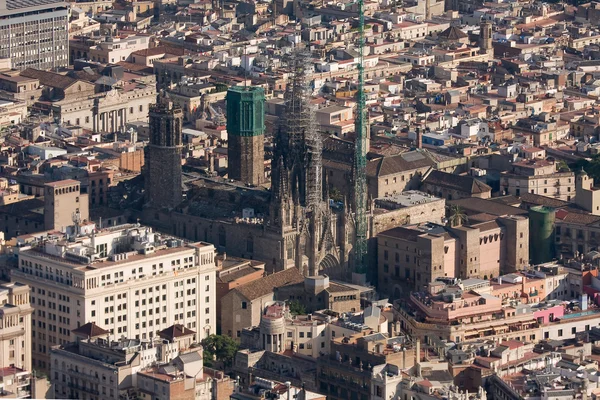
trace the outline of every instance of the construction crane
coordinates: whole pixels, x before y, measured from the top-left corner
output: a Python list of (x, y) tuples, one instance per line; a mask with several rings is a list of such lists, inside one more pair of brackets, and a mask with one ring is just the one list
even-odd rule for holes
[(355, 232), (354, 259), (354, 273), (366, 275), (367, 271), (367, 189), (366, 184), (367, 122), (366, 103), (364, 89), (364, 49), (365, 45), (364, 22), (364, 0), (357, 0), (359, 16), (359, 39), (358, 43), (359, 49), (357, 105), (357, 109), (355, 123), (356, 138), (355, 143), (354, 166), (354, 184)]

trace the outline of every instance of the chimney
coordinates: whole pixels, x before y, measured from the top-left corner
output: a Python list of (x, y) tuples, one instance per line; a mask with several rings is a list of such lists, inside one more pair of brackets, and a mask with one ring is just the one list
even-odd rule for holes
[(417, 143), (416, 146), (418, 149), (422, 149), (422, 140), (423, 140), (421, 128), (417, 128), (416, 131), (416, 139)]

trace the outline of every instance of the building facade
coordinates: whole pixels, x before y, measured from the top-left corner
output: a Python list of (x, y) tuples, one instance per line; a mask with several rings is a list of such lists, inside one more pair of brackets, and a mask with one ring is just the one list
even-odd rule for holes
[(0, 285), (0, 364), (4, 367), (11, 367), (26, 371), (31, 371), (32, 328), (31, 325), (33, 309), (30, 304), (29, 286), (18, 283), (8, 283)]
[(149, 340), (157, 336), (157, 332), (175, 323), (197, 330), (197, 341), (216, 331), (215, 278), (214, 246), (201, 242), (190, 244), (156, 234), (147, 228), (136, 225), (125, 225), (97, 230), (94, 224), (88, 223), (75, 230), (71, 227), (68, 235), (46, 237), (46, 233), (19, 238), (21, 245), (18, 258), (18, 268), (12, 272), (13, 280), (31, 286), (32, 302), (36, 308), (36, 314), (32, 321), (34, 368), (49, 370), (49, 353), (52, 346), (64, 344), (73, 340), (72, 331), (84, 324), (93, 321), (104, 327), (112, 335), (126, 335), (134, 339)]
[(0, 21), (0, 58), (10, 58), (13, 68), (22, 70), (27, 68), (50, 69), (68, 66), (68, 3), (60, 1), (53, 2), (41, 1), (34, 1), (25, 3), (14, 0), (1, 0), (0, 5), (0, 13), (3, 17)]
[(73, 225), (75, 217), (81, 222), (89, 220), (89, 203), (87, 194), (82, 194), (80, 190), (81, 184), (79, 181), (69, 179), (46, 184), (44, 190), (44, 228), (47, 230), (54, 230), (63, 231), (67, 227)]
[(73, 398), (93, 400), (130, 398), (127, 392), (135, 392), (136, 372), (158, 362), (168, 362), (178, 354), (176, 345), (171, 343), (160, 343), (145, 342), (123, 338), (117, 341), (109, 340), (108, 332), (94, 325), (94, 330), (88, 333), (96, 334), (104, 331), (105, 335), (89, 338), (85, 337), (73, 343), (68, 343), (52, 348), (51, 353), (51, 380), (54, 387), (55, 398)]

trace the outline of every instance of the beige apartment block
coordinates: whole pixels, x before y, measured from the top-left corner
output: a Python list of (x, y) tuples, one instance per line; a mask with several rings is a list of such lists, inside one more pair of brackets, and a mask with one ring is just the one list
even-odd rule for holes
[(19, 237), (18, 268), (12, 272), (13, 280), (30, 286), (36, 314), (32, 322), (34, 368), (48, 370), (49, 355), (51, 347), (74, 341), (73, 330), (89, 322), (95, 322), (117, 337), (125, 336), (138, 340), (152, 340), (162, 330), (174, 324), (181, 324), (197, 332), (195, 340), (199, 341), (212, 333), (216, 333), (215, 294), (216, 269), (214, 258), (215, 250), (213, 245), (204, 242), (190, 243), (155, 233), (149, 228), (135, 224), (116, 226), (98, 230), (92, 222), (69, 228), (67, 234), (44, 233)]
[(0, 365), (3, 367), (11, 367), (26, 371), (31, 371), (31, 352), (32, 342), (31, 317), (33, 310), (30, 304), (29, 292), (30, 288), (26, 285), (18, 283), (0, 283)]

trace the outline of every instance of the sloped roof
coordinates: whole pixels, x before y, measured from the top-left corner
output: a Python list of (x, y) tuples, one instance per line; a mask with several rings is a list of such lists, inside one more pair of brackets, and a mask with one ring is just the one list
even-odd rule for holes
[(189, 363), (193, 362), (202, 361), (203, 359), (199, 351), (192, 351), (192, 352), (181, 354), (177, 357), (182, 363)]
[(95, 337), (102, 336), (109, 334), (110, 332), (96, 325), (95, 322), (89, 322), (76, 329), (71, 332), (74, 334), (91, 338)]
[(425, 178), (424, 183), (435, 186), (438, 186), (471, 194), (479, 194), (487, 192), (491, 192), (491, 187), (484, 183), (470, 176), (452, 174), (437, 170), (434, 170)]
[(74, 79), (78, 79), (83, 80), (87, 82), (92, 83), (96, 80), (102, 77), (103, 76), (97, 73), (97, 72), (93, 70), (89, 72), (85, 70), (79, 70), (77, 71), (69, 71), (67, 75), (68, 76)]
[(378, 176), (393, 175), (402, 172), (409, 171), (421, 168), (434, 167), (435, 163), (425, 152), (419, 151), (411, 151), (396, 155), (370, 160), (367, 164), (367, 176), (373, 177)]
[(456, 205), (465, 210), (467, 215), (482, 213), (498, 216), (515, 215), (527, 215), (528, 211), (519, 208), (506, 205), (488, 199), (484, 199), (472, 197), (473, 198), (467, 198), (455, 200), (447, 201), (447, 204), (452, 205)]
[(188, 328), (187, 328), (180, 324), (175, 324), (159, 332), (158, 335), (162, 338), (169, 339), (167, 340), (172, 340), (176, 338), (190, 336), (194, 335), (196, 332)]
[(38, 79), (42, 85), (60, 89), (65, 89), (69, 87), (79, 80), (73, 78), (52, 72), (48, 71), (37, 70), (37, 69), (28, 68), (21, 72), (21, 76)]
[(571, 205), (571, 203), (563, 200), (552, 198), (545, 196), (525, 192), (520, 195), (520, 199), (524, 202), (539, 205), (556, 208), (562, 208), (567, 207)]
[(459, 39), (468, 37), (468, 35), (461, 30), (455, 26), (451, 26), (437, 36), (444, 38), (448, 40), (457, 40)]
[(186, 51), (182, 48), (178, 48), (169, 46), (158, 46), (158, 47), (143, 49), (136, 51), (131, 54), (135, 55), (144, 56), (152, 56), (164, 54), (177, 55), (184, 55)]
[(244, 297), (249, 300), (253, 300), (264, 296), (272, 292), (277, 287), (281, 287), (290, 284), (299, 283), (304, 281), (304, 277), (297, 268), (291, 268), (283, 271), (280, 271), (238, 287), (234, 290), (240, 293)]

